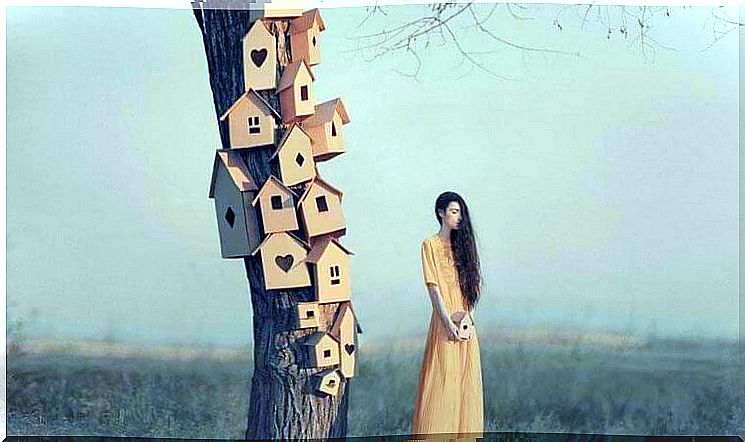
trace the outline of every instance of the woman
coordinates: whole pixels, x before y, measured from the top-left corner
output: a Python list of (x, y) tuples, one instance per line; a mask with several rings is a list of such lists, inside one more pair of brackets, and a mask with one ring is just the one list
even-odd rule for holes
[(420, 375), (413, 421), (412, 434), (451, 433), (483, 433), (483, 398), (479, 343), (475, 332), (468, 341), (459, 337), (457, 328), (451, 317), (455, 312), (462, 311), (470, 315), (479, 298), (481, 285), (480, 264), (467, 205), (459, 194), (452, 192), (445, 192), (438, 197), (435, 204), (435, 214), (440, 225), (439, 232), (422, 241), (421, 251), (424, 279), (433, 307)]

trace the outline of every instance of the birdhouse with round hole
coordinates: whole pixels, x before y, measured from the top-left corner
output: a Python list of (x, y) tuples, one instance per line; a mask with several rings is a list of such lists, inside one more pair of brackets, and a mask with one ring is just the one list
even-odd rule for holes
[(308, 245), (290, 233), (282, 232), (269, 234), (264, 240), (254, 251), (252, 255), (260, 253), (264, 273), (265, 289), (272, 290), (306, 287), (311, 285), (310, 275), (308, 267), (304, 261), (308, 251)]
[(293, 61), (304, 60), (310, 67), (319, 64), (321, 60), (320, 55), (320, 33), (325, 30), (325, 24), (318, 9), (314, 9), (304, 12), (301, 17), (294, 18), (291, 22), (289, 31)]
[(337, 370), (335, 368), (318, 373), (315, 377), (315, 387), (317, 391), (333, 396), (337, 396), (339, 392), (342, 380)]
[(303, 343), (308, 359), (310, 366), (319, 368), (331, 366), (339, 364), (339, 343), (329, 335), (324, 332), (316, 332), (308, 337)]
[(250, 89), (235, 101), (228, 110), (222, 114), (219, 121), (227, 121), (231, 149), (249, 148), (273, 145), (275, 141), (277, 122), (280, 118), (277, 112), (254, 90)]
[(269, 160), (277, 160), (282, 182), (287, 186), (293, 186), (313, 179), (316, 175), (316, 171), (311, 144), (311, 140), (307, 133), (297, 124), (292, 124), (280, 141), (277, 149)]
[(320, 315), (319, 304), (316, 302), (301, 302), (297, 304), (296, 310), (297, 328), (301, 329), (306, 328), (320, 327)]
[(346, 223), (342, 209), (342, 192), (329, 184), (317, 176), (306, 188), (303, 194), (298, 201), (298, 206), (305, 229), (309, 239), (326, 234), (331, 234), (338, 237), (346, 233)]
[(346, 301), (350, 299), (351, 293), (350, 283), (349, 258), (352, 253), (347, 249), (336, 239), (330, 236), (324, 236), (312, 243), (311, 249), (307, 256), (306, 261), (310, 264), (314, 277), (317, 300), (320, 304)]
[(242, 39), (243, 63), (244, 91), (274, 89), (277, 83), (277, 56), (276, 49), (277, 45), (276, 38), (269, 30), (266, 23), (260, 19), (256, 20), (248, 32)]
[(349, 117), (342, 101), (339, 97), (315, 106), (314, 114), (302, 121), (301, 125), (308, 134), (312, 140), (313, 154), (316, 161), (325, 161), (345, 152), (346, 148), (343, 133), (342, 126), (350, 122)]
[(360, 329), (351, 302), (345, 302), (340, 305), (332, 328), (328, 333), (339, 342), (340, 350), (340, 370), (344, 378), (350, 378), (354, 376), (356, 371), (357, 349), (357, 333)]
[(263, 230), (265, 234), (280, 232), (287, 232), (298, 230), (299, 227), (295, 209), (296, 195), (278, 179), (271, 174), (252, 201), (251, 204), (258, 209), (261, 215), (261, 219)]
[(461, 339), (470, 340), (473, 336), (475, 331), (475, 327), (471, 315), (464, 311), (456, 311), (451, 317), (457, 329), (458, 335)]
[(251, 202), (258, 189), (256, 182), (249, 172), (245, 164), (237, 152), (229, 150), (218, 150), (215, 155), (209, 193), (209, 198), (214, 199), (220, 242), (221, 253), (223, 258), (238, 258), (250, 255), (253, 250), (258, 246), (262, 238), (255, 210), (251, 207)]
[(315, 103), (313, 92), (313, 83), (315, 78), (305, 61), (301, 60), (292, 63), (286, 67), (281, 77), (279, 85), (277, 89), (279, 93), (281, 111), (283, 122), (288, 123), (313, 114)]

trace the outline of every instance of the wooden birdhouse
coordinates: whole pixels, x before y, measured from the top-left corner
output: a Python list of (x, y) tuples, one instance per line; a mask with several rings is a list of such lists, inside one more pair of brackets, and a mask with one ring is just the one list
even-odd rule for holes
[(299, 17), (303, 15), (302, 2), (295, 0), (270, 0), (272, 1), (265, 2), (260, 6), (263, 11), (263, 19), (283, 19)]
[(280, 232), (287, 232), (297, 230), (299, 227), (295, 209), (295, 203), (297, 196), (286, 186), (278, 179), (271, 174), (251, 203), (254, 207), (258, 207), (261, 214), (263, 229), (265, 234)]
[(340, 371), (345, 378), (350, 378), (355, 375), (357, 354), (357, 333), (360, 329), (351, 302), (345, 302), (340, 305), (333, 327), (328, 333), (339, 342), (340, 350)]
[(306, 328), (319, 327), (320, 323), (319, 319), (320, 317), (319, 304), (316, 302), (302, 302), (297, 304), (297, 311), (296, 309), (297, 317), (297, 328)]
[(475, 327), (471, 315), (464, 311), (458, 311), (452, 314), (451, 318), (455, 325), (458, 330), (458, 335), (461, 339), (470, 340), (473, 336), (475, 331)]
[(312, 180), (316, 175), (315, 162), (313, 156), (313, 151), (311, 145), (311, 139), (300, 126), (293, 124), (279, 142), (279, 146), (270, 159), (277, 159), (279, 166), (281, 178), (282, 182), (287, 186), (292, 186), (303, 182)]
[(350, 122), (349, 117), (341, 99), (337, 98), (315, 106), (314, 114), (302, 121), (301, 125), (308, 134), (312, 140), (313, 154), (316, 161), (325, 161), (345, 152), (346, 148), (342, 131), (342, 126)]
[(293, 235), (286, 232), (269, 234), (251, 255), (261, 253), (261, 257), (264, 274), (265, 286), (266, 290), (272, 290), (303, 287), (307, 287), (311, 285), (309, 269), (304, 261), (308, 251), (308, 245)]
[(292, 20), (290, 26), (290, 35), (293, 61), (304, 60), (310, 67), (320, 63), (320, 33), (325, 30), (325, 24), (318, 9), (313, 9), (305, 12), (302, 16)]
[(255, 211), (251, 205), (251, 201), (259, 188), (237, 152), (228, 150), (219, 150), (215, 155), (209, 193), (209, 197), (214, 199), (220, 240), (221, 253), (223, 258), (237, 258), (247, 256), (257, 247), (261, 240), (261, 235)]
[(308, 255), (306, 261), (311, 264), (315, 277), (317, 300), (322, 304), (349, 300), (351, 295), (350, 283), (349, 258), (352, 253), (340, 244), (339, 241), (328, 235), (314, 242)]
[(316, 390), (333, 396), (338, 395), (342, 380), (337, 370), (335, 368), (318, 373), (315, 377)]
[(284, 122), (290, 122), (309, 115), (313, 115), (315, 103), (313, 92), (313, 82), (315, 78), (307, 64), (302, 60), (291, 63), (282, 74), (278, 88), (279, 93), (282, 118)]
[(228, 121), (230, 145), (232, 149), (257, 147), (274, 144), (277, 122), (280, 118), (276, 111), (255, 91), (251, 89), (238, 98), (230, 108), (220, 117), (220, 121)]
[(306, 349), (309, 362), (311, 366), (320, 368), (339, 364), (339, 343), (329, 335), (324, 332), (317, 332), (305, 340), (303, 344)]
[(305, 191), (298, 201), (301, 216), (309, 239), (320, 235), (332, 233), (336, 236), (343, 235), (346, 230), (345, 219), (343, 214), (341, 200), (342, 196), (342, 192), (321, 179), (317, 177), (307, 186)]
[(277, 55), (276, 50), (277, 45), (276, 38), (269, 30), (266, 23), (260, 19), (256, 20), (248, 32), (242, 39), (243, 61), (244, 91), (274, 89), (276, 86)]

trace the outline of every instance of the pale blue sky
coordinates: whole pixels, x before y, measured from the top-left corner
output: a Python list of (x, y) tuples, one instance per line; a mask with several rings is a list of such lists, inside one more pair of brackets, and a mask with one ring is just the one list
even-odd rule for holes
[[(498, 19), (500, 33), (521, 43), (579, 53), (580, 57), (525, 53), (497, 45), (476, 31), (463, 37), (465, 48), (496, 51), (481, 58), (508, 81), (460, 64), (452, 48), (431, 48), (417, 82), (393, 71), (411, 69), (411, 59), (403, 54), (368, 62), (352, 49), (364, 8), (322, 10), (328, 29), (322, 34), (323, 62), (314, 69), (318, 100), (342, 96), (352, 121), (345, 129), (350, 151), (319, 168), (325, 179), (342, 189), (349, 232), (343, 241), (353, 252), (353, 300), (368, 338), (425, 333), (431, 308), (421, 280), (419, 242), (437, 229), (431, 206), (440, 191), (455, 189), (468, 200), (479, 236), (486, 286), (476, 316), (482, 330), (543, 324), (676, 335), (736, 337), (738, 330), (738, 224), (737, 39), (734, 33), (703, 53), (712, 36), (703, 28), (709, 9), (673, 9), (673, 17), (654, 28), (656, 39), (676, 50), (658, 49), (653, 63), (640, 56), (638, 49), (593, 27), (583, 30), (569, 18), (560, 33), (553, 27), (550, 7), (532, 6), (533, 22)], [(221, 260), (212, 202), (206, 195), (218, 138), (202, 43), (191, 11), (100, 8), (9, 8), (7, 16), (7, 293), (13, 315), (38, 311), (27, 331), (33, 336), (68, 338), (111, 338), (134, 342), (237, 345), (251, 342), (250, 302), (241, 261)], [(389, 24), (415, 13), (420, 6), (388, 8)]]

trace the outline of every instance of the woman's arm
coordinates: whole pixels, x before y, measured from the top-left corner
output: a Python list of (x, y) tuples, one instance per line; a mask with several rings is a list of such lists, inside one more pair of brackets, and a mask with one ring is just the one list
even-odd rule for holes
[(441, 295), (437, 286), (433, 284), (427, 284), (428, 292), (434, 309), (438, 314), (448, 334), (449, 340), (464, 340), (459, 337), (457, 328), (450, 317), (448, 312), (445, 306)]

